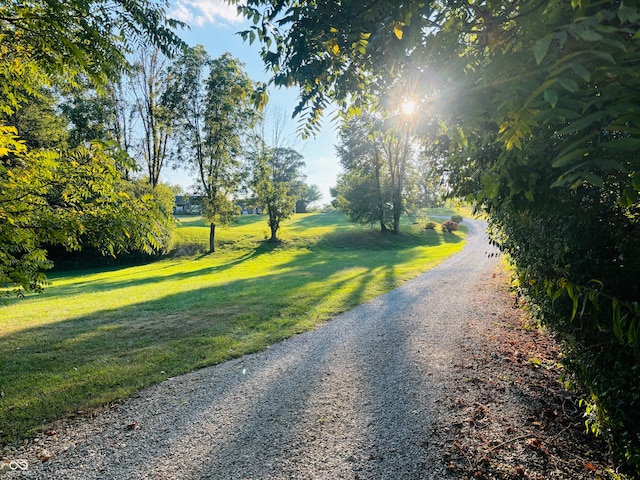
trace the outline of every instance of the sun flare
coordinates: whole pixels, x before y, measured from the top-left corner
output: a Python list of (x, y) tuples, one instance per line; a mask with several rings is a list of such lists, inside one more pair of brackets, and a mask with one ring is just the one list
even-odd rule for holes
[(414, 101), (409, 100), (404, 102), (403, 103), (401, 107), (402, 112), (406, 115), (410, 115), (414, 113), (416, 109), (417, 105)]

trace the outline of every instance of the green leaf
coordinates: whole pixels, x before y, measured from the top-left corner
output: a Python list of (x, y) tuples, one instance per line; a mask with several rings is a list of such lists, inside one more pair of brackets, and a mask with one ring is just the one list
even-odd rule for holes
[(577, 74), (584, 80), (587, 82), (591, 80), (591, 75), (590, 73), (583, 65), (574, 63), (575, 64), (571, 64), (571, 67), (574, 71)]
[(485, 194), (488, 198), (495, 198), (499, 193), (499, 183), (498, 179), (494, 176), (485, 173), (482, 177), (482, 183), (484, 186), (483, 190)]
[(599, 24), (595, 26), (596, 30), (602, 33), (614, 33), (614, 34), (620, 31), (618, 28), (611, 26)]
[(556, 168), (563, 167), (574, 162), (575, 160), (584, 158), (584, 150), (574, 150), (561, 156), (552, 162), (552, 166)]
[(627, 207), (631, 207), (635, 204), (640, 200), (640, 196), (637, 188), (631, 187), (633, 186), (629, 186), (624, 189), (623, 193), (620, 199), (620, 205)]
[(633, 174), (632, 180), (632, 184), (635, 189), (640, 191), (640, 169)]
[(571, 93), (576, 93), (578, 89), (578, 85), (574, 80), (564, 77), (558, 77), (558, 82), (560, 85)]
[(586, 172), (583, 177), (585, 181), (598, 188), (603, 189), (604, 187), (604, 182), (602, 178), (594, 173)]
[(564, 135), (586, 129), (586, 128), (591, 126), (592, 124), (601, 122), (605, 117), (606, 113), (602, 111), (598, 111), (572, 122), (569, 126), (559, 132), (560, 135)]
[(603, 40), (603, 36), (598, 33), (592, 30), (585, 29), (585, 30), (580, 31), (578, 35), (580, 39), (591, 42), (595, 42)]
[(548, 89), (548, 88), (556, 83), (557, 79), (553, 78), (551, 79), (546, 81), (535, 89), (529, 96), (525, 103), (525, 107), (539, 95)]
[(622, 325), (624, 318), (621, 314), (620, 309), (619, 303), (618, 299), (614, 298), (612, 302), (612, 311), (613, 309), (612, 317), (612, 321), (613, 331), (616, 338), (619, 342), (624, 343), (623, 338)]
[(574, 289), (573, 284), (569, 283), (567, 283), (566, 288), (567, 293), (572, 301), (572, 307), (571, 320), (575, 319), (578, 308), (579, 302), (579, 298), (578, 294)]
[(529, 189), (530, 190), (525, 190), (524, 193), (525, 198), (531, 202), (534, 202), (535, 200), (535, 196), (533, 191)]
[(610, 63), (614, 64), (616, 63), (613, 57), (610, 53), (598, 50), (588, 50), (588, 52), (592, 55), (600, 58), (610, 62)]
[(533, 52), (538, 66), (542, 61), (546, 55), (551, 42), (555, 36), (551, 33), (546, 35), (540, 39), (535, 43), (533, 47)]
[(551, 107), (555, 108), (557, 104), (558, 98), (558, 94), (556, 90), (554, 89), (546, 89), (544, 92), (543, 96), (545, 101), (551, 105)]
[(640, 139), (632, 138), (625, 138), (623, 139), (618, 139), (605, 142), (601, 145), (604, 149), (611, 153), (630, 152), (637, 152), (640, 148)]
[[(582, 182), (581, 177), (581, 173), (575, 173), (562, 175), (555, 181), (554, 181), (550, 187), (555, 188), (566, 185), (578, 179), (578, 184)], [(575, 186), (571, 187), (575, 189)]]
[(626, 51), (626, 49), (625, 45), (621, 42), (613, 39), (607, 38), (602, 38), (600, 41), (605, 44), (612, 46), (622, 51)]
[(621, 4), (616, 13), (618, 17), (623, 23), (632, 22), (636, 22), (640, 19), (640, 15), (637, 9), (625, 6), (624, 4)]

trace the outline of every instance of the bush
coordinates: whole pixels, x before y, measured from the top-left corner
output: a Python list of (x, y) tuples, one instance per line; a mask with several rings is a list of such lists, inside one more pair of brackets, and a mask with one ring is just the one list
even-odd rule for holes
[(451, 220), (446, 220), (442, 225), (442, 231), (445, 232), (451, 233), (451, 232), (459, 230), (459, 223), (455, 222)]
[(425, 224), (424, 228), (428, 230), (435, 230), (435, 228), (437, 224), (434, 222), (430, 221)]
[(463, 219), (464, 218), (460, 215), (456, 214), (451, 217), (451, 221), (452, 221), (459, 224), (462, 223)]
[(640, 476), (640, 387), (638, 380), (640, 373), (640, 309), (637, 302), (640, 297), (640, 258), (637, 254), (637, 246), (640, 242), (639, 205), (626, 207), (613, 195), (604, 195), (600, 189), (583, 187), (579, 189), (550, 191), (546, 198), (554, 200), (549, 206), (518, 210), (505, 203), (493, 205), (491, 221), (493, 239), (516, 265), (520, 293), (527, 297), (542, 323), (556, 332), (564, 343), (563, 361), (569, 372), (575, 375), (583, 389), (586, 424), (590, 432), (604, 435), (613, 450), (620, 472)]

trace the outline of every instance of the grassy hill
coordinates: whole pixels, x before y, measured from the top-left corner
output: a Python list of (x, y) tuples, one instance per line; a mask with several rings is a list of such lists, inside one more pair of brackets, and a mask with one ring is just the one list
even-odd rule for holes
[(203, 250), (208, 241), (208, 230), (199, 217), (181, 218), (176, 256), (140, 266), (55, 273), (45, 293), (14, 300), (0, 309), (0, 443), (19, 439), (52, 420), (109, 404), (163, 379), (264, 348), (271, 343), (309, 329), (338, 314), (379, 295), (441, 262), (463, 246), (464, 230), (450, 235), (407, 221), (400, 236), (348, 224), (344, 216), (337, 214), (299, 214), (284, 224), (281, 243), (271, 244), (264, 241), (267, 229), (265, 216), (244, 216), (230, 229), (218, 229), (218, 253), (182, 255)]

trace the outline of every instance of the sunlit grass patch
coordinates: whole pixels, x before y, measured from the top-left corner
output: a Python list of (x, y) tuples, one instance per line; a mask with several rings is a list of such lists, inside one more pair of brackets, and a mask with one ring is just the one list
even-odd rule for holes
[[(265, 216), (243, 216), (235, 226), (217, 232), (224, 247), (214, 254), (196, 254), (127, 268), (57, 273), (51, 278), (52, 284), (44, 293), (0, 307), (0, 437), (5, 441), (19, 438), (48, 421), (76, 412), (105, 405), (172, 376), (265, 348), (269, 344), (311, 328), (337, 314), (380, 295), (433, 266), (463, 247), (464, 232), (443, 235), (440, 231), (428, 231), (408, 221), (398, 236), (352, 225), (340, 214), (299, 214), (283, 226), (281, 244), (264, 242)], [(208, 241), (207, 227), (197, 217), (183, 219), (179, 229), (180, 241), (205, 246)]]

